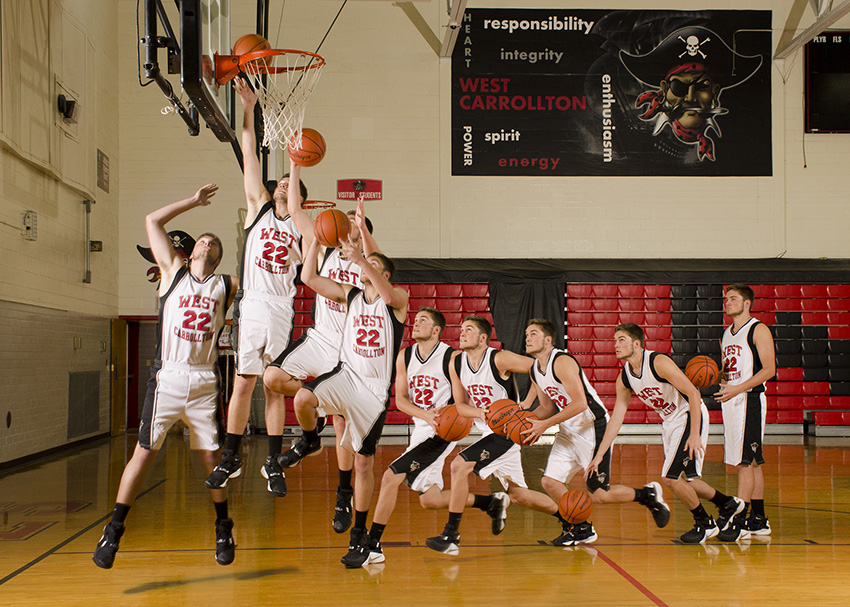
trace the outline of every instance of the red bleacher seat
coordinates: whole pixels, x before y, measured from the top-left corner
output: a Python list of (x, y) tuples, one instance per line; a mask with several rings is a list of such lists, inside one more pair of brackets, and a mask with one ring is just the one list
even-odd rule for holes
[(315, 293), (312, 289), (305, 285), (299, 284), (297, 287), (297, 297), (304, 297), (312, 299), (315, 297)]
[(776, 298), (799, 298), (801, 295), (801, 285), (776, 285), (774, 291)]
[(417, 297), (415, 298), (436, 297), (437, 285), (433, 284), (408, 284), (406, 287), (411, 298)]
[(643, 326), (645, 322), (646, 313), (642, 311), (625, 311), (617, 313), (618, 315), (616, 324), (631, 322)]
[(784, 409), (800, 409), (804, 408), (804, 398), (797, 396), (776, 396), (770, 400), (769, 408)]
[(629, 298), (624, 299), (620, 299), (617, 309), (621, 311), (642, 311), (645, 309), (644, 304), (645, 300), (641, 299)]
[(592, 352), (595, 353), (609, 353), (613, 351), (613, 339), (608, 339), (604, 340), (592, 340), (593, 347)]
[(624, 423), (631, 424), (642, 424), (647, 423), (647, 416), (645, 411), (639, 411), (627, 410), (625, 414)]
[(824, 300), (826, 303), (826, 307), (828, 310), (845, 311), (850, 311), (850, 298), (841, 298), (831, 297)]
[(483, 284), (462, 284), (462, 293), (463, 297), (487, 297), (489, 294), (489, 285), (485, 283)]
[(594, 284), (592, 287), (593, 296), (599, 298), (616, 298), (618, 295), (618, 285), (614, 284)]
[(497, 350), (501, 350), (505, 348), (504, 347), (503, 343), (497, 340), (493, 339), (489, 342), (489, 347), (491, 347)]
[(652, 340), (671, 340), (671, 331), (670, 327), (660, 326), (644, 326), (645, 338)]
[(791, 423), (802, 424), (804, 420), (803, 411), (797, 410), (779, 410), (775, 411), (768, 411), (766, 417), (766, 423), (790, 424)]
[(312, 326), (313, 323), (309, 313), (302, 312), (294, 314), (294, 320), (293, 325), (300, 327), (307, 327)]
[(462, 312), (444, 312), (444, 316), (446, 320), (447, 325), (460, 325), (464, 316)]
[(431, 307), (437, 309), (436, 299), (432, 297), (409, 297), (409, 309), (417, 310), (421, 307)]
[(594, 355), (585, 353), (571, 353), (575, 358), (578, 361), (579, 365), (583, 367), (592, 365)]
[(617, 294), (620, 298), (635, 297), (644, 297), (644, 285), (630, 285), (622, 284), (618, 286)]
[(593, 365), (597, 367), (617, 367), (619, 371), (619, 369), (621, 366), (615, 354), (611, 353), (598, 353), (593, 355)]
[(294, 326), (292, 332), (292, 341), (296, 340), (302, 336), (302, 335), (305, 331), (307, 327)]
[(804, 394), (811, 395), (829, 395), (829, 382), (802, 382), (802, 389)]
[(850, 326), (830, 326), (828, 329), (828, 335), (829, 339), (833, 339), (842, 340), (850, 339)]
[(442, 339), (445, 341), (456, 341), (459, 336), (461, 328), (460, 326), (447, 326), (444, 330), (442, 334)]
[(649, 311), (644, 313), (644, 318), (643, 325), (671, 325), (671, 312), (669, 311), (660, 312), (656, 311)]
[(656, 351), (663, 353), (671, 353), (671, 342), (663, 340), (646, 340), (646, 348), (651, 350)]
[[(769, 284), (750, 284), (751, 288), (753, 289), (754, 293), (756, 299), (771, 298), (775, 297), (775, 285)], [(725, 292), (725, 286), (724, 289)]]
[(643, 300), (644, 304), (644, 310), (651, 311), (667, 311), (671, 309), (671, 304), (669, 299), (659, 299), (647, 298)]
[(437, 284), (436, 287), (436, 291), (435, 295), (438, 297), (462, 297), (462, 286), (459, 284)]
[[(770, 395), (772, 389), (772, 394), (787, 395), (802, 395), (804, 392), (803, 386), (805, 382), (786, 381), (782, 382), (767, 382), (767, 391)], [(817, 394), (820, 392), (809, 392), (809, 394)]]
[(709, 424), (719, 424), (723, 423), (722, 415), (722, 411), (718, 410), (709, 410)]
[(575, 354), (584, 353), (593, 353), (594, 340), (568, 340), (567, 345), (567, 350), (571, 353)]
[[(616, 298), (593, 298), (592, 300), (593, 309), (597, 311), (616, 311), (618, 308), (618, 304), (619, 300)], [(636, 301), (640, 304), (640, 300), (622, 300), (625, 301)]]
[(829, 315), (825, 312), (802, 312), (802, 325), (825, 325), (829, 324)]
[(801, 292), (803, 297), (827, 297), (829, 294), (827, 285), (819, 284), (812, 284), (808, 285), (801, 285)]
[(493, 320), (492, 313), (488, 311), (480, 311), (476, 313), (478, 315), (485, 319), (493, 325)]
[(593, 323), (593, 313), (589, 312), (568, 312), (567, 317), (567, 322), (571, 325), (589, 325)]
[(824, 322), (815, 323), (817, 324), (832, 325), (850, 325), (850, 312), (828, 312), (826, 315), (828, 321)]
[(585, 284), (566, 284), (566, 291), (567, 297), (590, 297), (592, 294), (592, 289), (591, 285)]
[(593, 299), (589, 298), (567, 298), (566, 303), (567, 314), (574, 311), (583, 312), (588, 312), (593, 310)]
[(616, 312), (592, 312), (592, 324), (599, 325), (615, 326), (620, 323), (619, 316)]
[(846, 284), (836, 284), (832, 285), (827, 285), (827, 292), (830, 297), (839, 298), (850, 298), (850, 285)]
[(845, 416), (845, 413), (840, 411), (814, 411), (814, 420), (816, 425), (847, 425), (850, 421), (850, 416)]
[[(775, 312), (769, 312), (753, 311), (753, 314), (757, 316), (759, 320), (768, 325), (772, 326), (776, 324), (775, 317)], [(731, 320), (724, 313), (724, 326), (731, 324)]]
[[(799, 311), (799, 298), (777, 298), (773, 300), (773, 309), (777, 311)], [(767, 307), (772, 300), (766, 299), (761, 301), (766, 305), (762, 306), (766, 309), (770, 309)]]
[(823, 311), (827, 310), (827, 300), (823, 298), (807, 298), (803, 297), (799, 302), (801, 310), (812, 311)]
[(455, 311), (463, 311), (463, 300), (460, 298), (441, 298), (438, 305), (439, 305), (438, 309), (442, 312)]
[(614, 332), (612, 326), (604, 325), (600, 326), (599, 325), (592, 327), (593, 334), (593, 338), (601, 340), (610, 339), (608, 340), (613, 340)]
[(571, 340), (574, 339), (591, 339), (593, 336), (595, 327), (587, 326), (567, 326), (567, 339)]
[(388, 424), (406, 424), (411, 423), (411, 418), (406, 414), (396, 409), (391, 409), (387, 411), (385, 423)]
[[(832, 407), (832, 398), (841, 398), (839, 397), (832, 397), (824, 395), (807, 395), (802, 397), (802, 404), (801, 408), (806, 409), (819, 409), (840, 408), (842, 407)], [(771, 407), (770, 403), (767, 407)], [(780, 398), (779, 396), (774, 398)]]
[(312, 307), (314, 300), (306, 298), (296, 297), (294, 301), (294, 312), (302, 312), (309, 311)]
[(663, 298), (670, 298), (670, 290), (671, 290), (669, 285), (644, 285), (644, 294), (646, 297)]
[(776, 381), (803, 381), (804, 377), (803, 369), (799, 367), (787, 368), (780, 367), (776, 369)]
[(620, 369), (608, 367), (598, 367), (593, 369), (593, 381), (598, 382), (615, 382), (620, 374)]

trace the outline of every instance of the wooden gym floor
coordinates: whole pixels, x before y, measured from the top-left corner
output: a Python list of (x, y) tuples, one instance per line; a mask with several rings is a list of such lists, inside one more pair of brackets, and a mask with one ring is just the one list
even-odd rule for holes
[[(591, 516), (600, 538), (592, 545), (561, 549), (545, 544), (560, 534), (555, 519), (513, 505), (508, 511), (507, 529), (497, 538), (490, 534), (490, 519), (476, 509), (467, 510), (463, 522), (460, 556), (450, 557), (425, 548), (424, 539), (441, 531), (446, 513), (421, 510), (414, 494), (402, 486), (399, 502), (383, 539), (386, 563), (348, 571), (338, 561), (345, 552), (349, 534), (335, 535), (330, 526), (337, 477), (332, 447), (287, 473), (289, 495), (274, 499), (258, 472), (266, 450), (265, 437), (251, 437), (242, 449), (246, 467), (241, 477), (229, 482), (231, 515), (236, 521), (237, 554), (235, 564), (224, 568), (214, 563), (214, 515), (200, 462), (180, 435), (171, 435), (130, 514), (113, 570), (100, 570), (89, 559), (111, 510), (124, 462), (134, 445), (131, 434), (0, 475), (0, 605), (76, 605), (107, 604), (161, 606), (214, 604), (245, 605), (491, 605), (674, 606), (847, 605), (846, 566), (850, 559), (850, 439), (772, 437), (766, 450), (767, 510), (773, 532), (768, 538), (727, 545), (711, 539), (704, 545), (682, 545), (677, 538), (692, 526), (689, 512), (667, 491), (665, 497), (674, 512), (667, 529), (656, 529), (645, 509), (635, 504), (599, 507)], [(657, 478), (662, 459), (660, 445), (634, 443), (615, 446), (613, 480), (637, 487)], [(704, 478), (726, 493), (734, 493), (735, 477), (725, 475), (720, 445), (710, 444)], [(523, 457), (530, 486), (537, 489), (548, 446), (525, 447)], [(376, 458), (376, 477), (403, 449), (403, 445), (382, 445)], [(477, 480), (472, 489), (487, 492), (487, 483)], [(637, 439), (657, 443), (655, 436)]]

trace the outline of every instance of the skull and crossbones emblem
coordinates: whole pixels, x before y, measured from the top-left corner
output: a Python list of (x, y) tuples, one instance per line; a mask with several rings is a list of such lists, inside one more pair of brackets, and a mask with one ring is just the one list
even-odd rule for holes
[(704, 41), (700, 42), (697, 36), (691, 35), (686, 39), (679, 35), (678, 38), (686, 44), (686, 49), (677, 57), (681, 58), (686, 54), (694, 58), (698, 53), (704, 59), (706, 58), (706, 54), (701, 51), (699, 47), (710, 41), (710, 37), (707, 37)]

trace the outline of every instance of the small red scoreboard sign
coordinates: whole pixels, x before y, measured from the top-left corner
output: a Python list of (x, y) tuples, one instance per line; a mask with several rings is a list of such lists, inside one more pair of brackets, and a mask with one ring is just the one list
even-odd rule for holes
[(370, 179), (343, 179), (337, 181), (337, 198), (340, 200), (357, 200), (361, 193), (365, 200), (382, 200), (382, 181)]

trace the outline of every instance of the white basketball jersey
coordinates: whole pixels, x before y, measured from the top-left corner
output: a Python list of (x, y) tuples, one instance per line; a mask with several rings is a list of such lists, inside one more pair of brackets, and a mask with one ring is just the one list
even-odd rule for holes
[(626, 388), (630, 389), (639, 399), (658, 413), (665, 424), (671, 422), (676, 421), (689, 414), (689, 404), (687, 398), (668, 382), (659, 378), (655, 373), (654, 364), (654, 358), (661, 354), (648, 350), (644, 350), (641, 365), (641, 370), (639, 375), (634, 374), (629, 363), (625, 363), (621, 376)]
[[(536, 361), (532, 366), (531, 373), (533, 379), (540, 389), (547, 394), (559, 411), (564, 409), (573, 399), (566, 391), (561, 382), (557, 377), (553, 368), (556, 360), (561, 356), (568, 356), (574, 360), (575, 358), (563, 350), (553, 349), (550, 353), (546, 363), (545, 370), (541, 372)], [(598, 419), (608, 420), (608, 414), (597, 393), (587, 378), (580, 365), (575, 361), (578, 366), (588, 408), (585, 412), (579, 414), (560, 424), (563, 429), (568, 430), (580, 426), (584, 426)]]
[(375, 394), (386, 394), (389, 398), (389, 390), (395, 374), (395, 363), (403, 336), (404, 324), (396, 319), (391, 308), (378, 295), (373, 303), (367, 302), (363, 291), (357, 288), (349, 290), (347, 310), (340, 353), (340, 360), (369, 385)]
[[(488, 346), (477, 369), (472, 368), (467, 352), (462, 352), (455, 360), (455, 369), (469, 399), (469, 404), (479, 408), (502, 399), (516, 399), (516, 394), (510, 379), (502, 379), (496, 366), (494, 358), (498, 351)], [(485, 420), (475, 419), (475, 423), (484, 436), (492, 433)]]
[(264, 204), (252, 225), (245, 230), (245, 240), (241, 272), (241, 287), (246, 293), (255, 292), (293, 300), (296, 292), (295, 281), (299, 266), (302, 262), (301, 237), (293, 219), (288, 215), (282, 219), (275, 214), (274, 200)]
[[(344, 304), (328, 299), (317, 293), (315, 301), (314, 322), (313, 330), (330, 343), (338, 347), (342, 340), (343, 328), (346, 315), (346, 308)], [(326, 277), (342, 284), (348, 284), (362, 290), (361, 269), (350, 260), (344, 258), (338, 249), (328, 249), (319, 273), (320, 276)]]
[[(721, 341), (721, 348), (723, 363), (723, 367), (727, 374), (727, 383), (731, 385), (741, 384), (747, 381), (760, 371), (763, 367), (753, 340), (753, 334), (755, 327), (761, 322), (754, 318), (750, 318), (737, 332), (733, 332), (731, 324), (724, 332)], [(749, 391), (762, 393), (765, 389), (765, 385), (761, 384)]]
[(157, 361), (194, 365), (212, 365), (218, 361), (218, 337), (224, 325), (226, 308), (231, 285), (229, 276), (212, 275), (200, 283), (185, 265), (180, 269), (167, 293), (161, 297), (158, 330)]
[[(406, 348), (404, 354), (407, 371), (408, 389), (408, 398), (415, 405), (425, 410), (440, 409), (452, 400), (451, 384), (449, 373), (450, 360), (453, 350), (448, 344), (439, 341), (433, 350), (424, 361), (420, 356), (418, 347), (416, 343)], [(413, 417), (415, 425), (421, 427), (431, 427), (428, 423), (421, 419)]]

